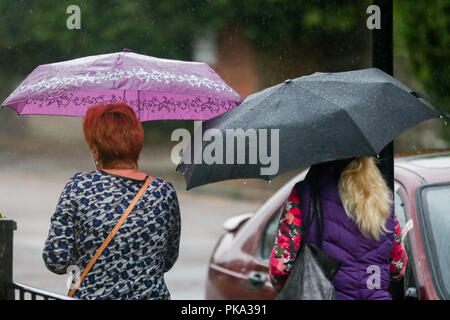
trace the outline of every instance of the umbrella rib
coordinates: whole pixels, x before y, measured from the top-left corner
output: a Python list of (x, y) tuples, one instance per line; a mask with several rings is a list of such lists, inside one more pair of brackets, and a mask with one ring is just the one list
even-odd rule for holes
[[(211, 119), (207, 120), (210, 124), (211, 122), (209, 121), (214, 121), (213, 123), (220, 120), (222, 116), (223, 117), (228, 117), (232, 122), (232, 116), (233, 112), (239, 112), (238, 110), (241, 110), (240, 112), (244, 112), (247, 113), (254, 109), (255, 108), (260, 106), (263, 102), (264, 101), (273, 95), (277, 90), (272, 90), (268, 95), (262, 98), (259, 102), (254, 105), (247, 108), (249, 110), (244, 110), (246, 109), (244, 104), (245, 104), (250, 102), (243, 101), (240, 105), (239, 103), (236, 107), (229, 111), (224, 113), (223, 114)], [(222, 122), (227, 123), (227, 119), (226, 119)], [(240, 109), (239, 109), (240, 106), (242, 108)], [(242, 110), (241, 109), (243, 108), (245, 108)]]
[(353, 118), (348, 112), (347, 110), (340, 105), (336, 103), (331, 101), (325, 97), (319, 96), (318, 94), (311, 90), (302, 86), (298, 83), (296, 84), (303, 89), (311, 93), (321, 99), (325, 101), (338, 107), (339, 109), (340, 110), (345, 112), (345, 113), (352, 122), (355, 127), (358, 128), (361, 135), (366, 142), (369, 147), (376, 153), (378, 153), (374, 148), (368, 139), (365, 135), (361, 130)]
[(353, 117), (349, 114), (347, 110), (342, 108), (341, 110), (345, 112), (345, 113), (351, 121), (355, 127), (359, 129), (358, 132), (360, 132), (360, 133), (362, 137), (366, 142), (368, 146), (372, 149), (373, 152), (378, 154), (378, 151), (376, 150), (375, 149), (366, 136), (359, 126), (358, 126)]
[[(301, 81), (317, 82), (320, 81), (332, 82), (345, 83), (388, 83), (393, 85), (405, 91), (410, 92), (411, 89), (399, 81), (395, 78), (385, 73), (381, 70), (377, 68), (373, 68), (354, 70), (354, 71), (375, 70), (382, 73), (381, 74), (386, 78), (382, 79), (381, 77), (378, 81), (370, 81), (370, 78), (365, 78), (363, 79), (359, 78), (356, 80), (352, 78), (346, 78), (338, 80), (320, 79), (314, 79), (314, 74), (305, 77), (309, 77), (308, 79), (302, 79)], [(321, 77), (319, 76), (327, 75), (327, 73), (317, 74), (316, 77)], [(302, 77), (298, 79), (305, 78)]]
[(17, 110), (17, 114), (20, 115), (21, 115), (22, 112), (25, 107), (26, 103), (24, 100), (22, 103), (21, 101), (22, 105), (20, 108), (20, 112), (19, 110)]
[[(261, 99), (258, 103), (251, 107), (247, 111), (249, 112), (260, 105), (262, 103), (270, 97), (275, 93), (279, 94), (283, 94), (285, 90), (285, 88), (287, 87), (283, 86), (279, 89), (284, 91), (282, 92), (277, 92), (277, 90), (273, 90), (267, 95)], [(275, 89), (274, 87), (273, 89)]]
[[(264, 101), (271, 97), (274, 93), (280, 93), (278, 92), (277, 92), (276, 88), (270, 88), (268, 89), (273, 89), (266, 95), (264, 95), (258, 103), (252, 106), (247, 110), (249, 111), (257, 107)], [(258, 99), (259, 95), (250, 100), (251, 102), (254, 99)], [(256, 94), (259, 92), (255, 93)], [(280, 89), (282, 89), (281, 87)]]

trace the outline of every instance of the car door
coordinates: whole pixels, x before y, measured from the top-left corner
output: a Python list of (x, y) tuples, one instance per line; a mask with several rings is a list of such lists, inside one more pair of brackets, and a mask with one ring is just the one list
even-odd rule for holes
[(282, 208), (282, 206), (270, 214), (265, 220), (262, 225), (261, 232), (254, 257), (254, 270), (250, 270), (248, 274), (248, 284), (250, 288), (255, 291), (255, 295), (260, 299), (271, 299), (275, 298), (276, 294), (275, 290), (273, 288), (269, 278), (269, 261), (272, 250), (274, 246), (277, 231)]
[(408, 201), (405, 201), (407, 193), (404, 187), (399, 183), (395, 181), (394, 203), (395, 213), (398, 219), (402, 232), (403, 241), (408, 258), (407, 266), (405, 272), (404, 281), (405, 299), (419, 299), (419, 290), (414, 262), (414, 256), (412, 251), (409, 231), (414, 227), (412, 217), (410, 210), (405, 204)]

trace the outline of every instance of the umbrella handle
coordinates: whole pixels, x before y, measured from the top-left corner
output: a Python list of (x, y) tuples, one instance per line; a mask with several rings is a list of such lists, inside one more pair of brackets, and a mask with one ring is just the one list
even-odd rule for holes
[(421, 99), (425, 100), (431, 104), (441, 113), (441, 117), (446, 117), (444, 118), (450, 119), (450, 113), (444, 110), (444, 108), (435, 103), (432, 98), (425, 94), (418, 92), (412, 91), (411, 94), (420, 99)]

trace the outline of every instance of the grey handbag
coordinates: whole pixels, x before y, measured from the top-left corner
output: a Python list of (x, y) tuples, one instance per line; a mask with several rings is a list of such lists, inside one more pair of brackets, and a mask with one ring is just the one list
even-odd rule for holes
[(332, 257), (320, 248), (308, 243), (304, 240), (311, 226), (314, 214), (316, 216), (319, 229), (319, 242), (322, 242), (322, 229), (323, 219), (318, 189), (310, 179), (310, 188), (311, 192), (310, 203), (310, 212), (308, 221), (303, 229), (302, 243), (293, 266), (284, 286), (277, 296), (275, 300), (336, 300), (335, 290), (333, 284), (333, 279), (341, 264), (340, 262)]

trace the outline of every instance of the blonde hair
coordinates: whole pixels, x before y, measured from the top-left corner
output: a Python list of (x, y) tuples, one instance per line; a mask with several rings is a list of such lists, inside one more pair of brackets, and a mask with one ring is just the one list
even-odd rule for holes
[(372, 157), (362, 157), (354, 160), (347, 165), (341, 174), (338, 187), (340, 197), (347, 215), (354, 221), (363, 235), (378, 240), (380, 236), (388, 231), (385, 226), (386, 221), (390, 214), (392, 200), (391, 202), (390, 192), (383, 178)]

